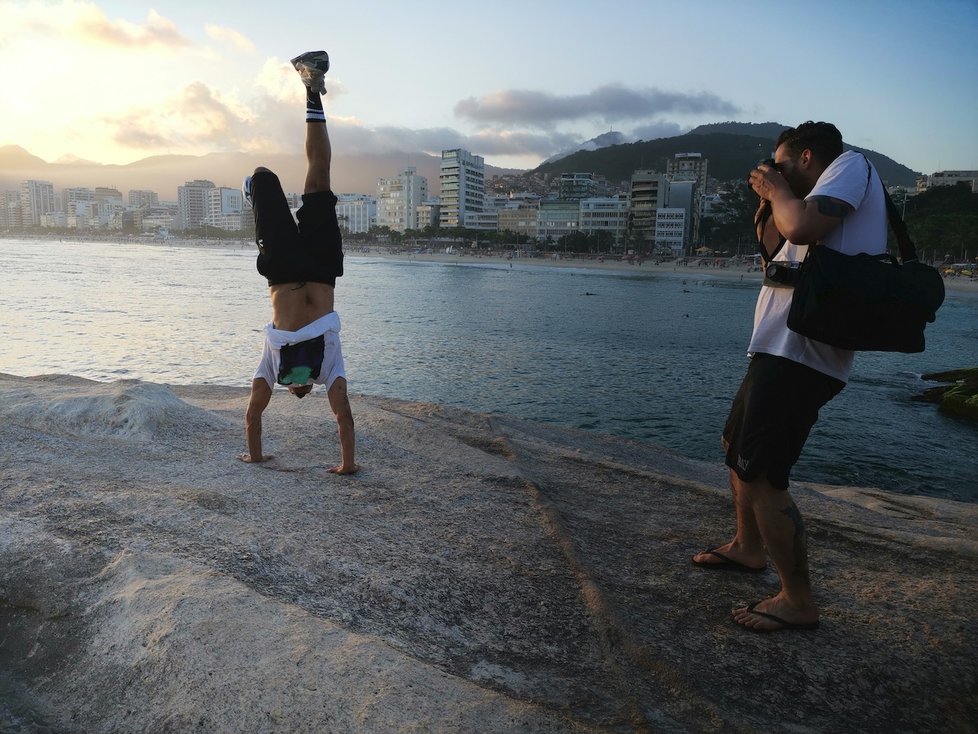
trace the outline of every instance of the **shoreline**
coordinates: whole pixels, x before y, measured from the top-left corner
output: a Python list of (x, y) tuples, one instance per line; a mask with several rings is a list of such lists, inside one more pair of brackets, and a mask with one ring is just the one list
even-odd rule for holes
[[(695, 275), (730, 281), (744, 279), (760, 282), (763, 278), (759, 267), (728, 257), (694, 257), (681, 264), (676, 261), (658, 261), (651, 259), (629, 262), (617, 255), (597, 256), (568, 254), (510, 258), (500, 254), (480, 254), (397, 251), (375, 245), (356, 247), (352, 243), (344, 250), (347, 257), (361, 259), (373, 258), (393, 261), (481, 267), (545, 267), (635, 274), (691, 276)], [(80, 244), (92, 243), (158, 246), (184, 248), (203, 247), (213, 249), (244, 249), (253, 247), (253, 242), (245, 240), (194, 240), (171, 238), (165, 241), (160, 240), (111, 238), (13, 237), (5, 236), (0, 239), (22, 239), (44, 241), (59, 241)], [(943, 281), (947, 291), (978, 293), (978, 277), (944, 277)]]

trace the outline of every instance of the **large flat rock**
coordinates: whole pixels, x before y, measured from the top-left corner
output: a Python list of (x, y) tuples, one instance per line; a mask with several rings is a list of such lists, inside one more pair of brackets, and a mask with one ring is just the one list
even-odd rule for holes
[(759, 635), (741, 629), (728, 618), (731, 607), (771, 595), (778, 585), (773, 571), (756, 577), (695, 569), (690, 554), (730, 536), (732, 511), (723, 468), (694, 462), (656, 446), (508, 418), (370, 397), (354, 398), (360, 474), (340, 478), (325, 471), (339, 457), (334, 424), (323, 394), (298, 401), (277, 391), (265, 417), (266, 448), (278, 457), (264, 466), (240, 463), (247, 390), (219, 387), (172, 387), (129, 381), (107, 384), (60, 376), (0, 378), (0, 730), (68, 732), (305, 732), (850, 731), (871, 732), (970, 731), (978, 717), (978, 639), (974, 631), (978, 593), (978, 507), (875, 490), (799, 485), (793, 491), (809, 525), (812, 573), (824, 619), (818, 632)]

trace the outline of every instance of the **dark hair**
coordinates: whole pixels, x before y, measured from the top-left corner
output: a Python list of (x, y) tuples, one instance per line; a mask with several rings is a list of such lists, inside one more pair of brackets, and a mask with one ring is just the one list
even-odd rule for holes
[(782, 132), (777, 140), (776, 147), (785, 146), (792, 157), (796, 157), (807, 149), (811, 150), (814, 156), (822, 165), (827, 166), (843, 152), (842, 134), (832, 123), (807, 121), (794, 128), (790, 128)]

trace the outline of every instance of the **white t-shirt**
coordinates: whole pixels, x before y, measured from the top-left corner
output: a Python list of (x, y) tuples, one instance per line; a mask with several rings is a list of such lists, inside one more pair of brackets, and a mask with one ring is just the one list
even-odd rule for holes
[[(859, 253), (880, 254), (886, 251), (887, 219), (882, 183), (876, 171), (862, 154), (850, 150), (837, 157), (821, 175), (806, 200), (819, 196), (827, 196), (849, 203), (854, 208), (819, 244), (850, 255)], [(762, 286), (755, 309), (754, 328), (748, 351), (752, 353), (765, 353), (784, 357), (846, 382), (853, 362), (854, 352), (837, 348), (807, 338), (787, 329), (787, 317), (793, 293), (792, 288)], [(772, 260), (798, 262), (805, 260), (807, 245), (794, 245), (789, 240)]]
[(277, 377), (281, 360), (281, 347), (287, 344), (294, 344), (324, 335), (324, 356), (319, 377), (310, 380), (306, 383), (325, 385), (328, 389), (338, 377), (346, 377), (339, 333), (341, 328), (339, 318), (335, 311), (329, 313), (294, 332), (278, 330), (271, 324), (267, 324), (264, 329), (264, 344), (261, 360), (252, 379), (263, 378), (273, 389), (277, 383)]

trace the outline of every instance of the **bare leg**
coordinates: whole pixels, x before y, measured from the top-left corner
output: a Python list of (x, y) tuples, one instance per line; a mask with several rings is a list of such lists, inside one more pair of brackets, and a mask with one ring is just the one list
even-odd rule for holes
[(318, 122), (306, 122), (306, 132), (305, 149), (308, 167), (304, 187), (304, 194), (331, 191), (330, 173), (331, 157), (331, 147), (326, 124)]
[[(744, 492), (739, 487), (739, 479), (733, 469), (729, 470), (730, 482), (735, 509), (736, 527), (734, 540), (713, 549), (731, 560), (752, 568), (763, 568), (766, 564), (766, 556), (762, 537), (755, 517), (754, 510)], [(699, 564), (722, 564), (724, 560), (708, 552), (702, 552), (693, 556), (693, 561)], [(722, 439), (724, 450), (728, 448), (726, 440)]]
[[(803, 624), (817, 622), (819, 615), (812, 593), (808, 570), (807, 549), (807, 535), (803, 520), (789, 493), (775, 488), (764, 478), (751, 482), (743, 482), (734, 474), (732, 480), (736, 487), (736, 491), (753, 511), (754, 517), (765, 546), (778, 572), (782, 586), (778, 594), (755, 605), (757, 611), (776, 616), (793, 624)], [(774, 621), (741, 608), (733, 611), (734, 620), (747, 627), (757, 629), (776, 629), (781, 626)]]

